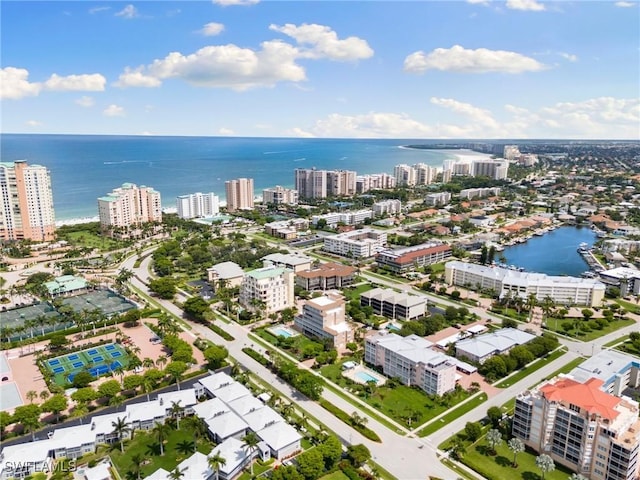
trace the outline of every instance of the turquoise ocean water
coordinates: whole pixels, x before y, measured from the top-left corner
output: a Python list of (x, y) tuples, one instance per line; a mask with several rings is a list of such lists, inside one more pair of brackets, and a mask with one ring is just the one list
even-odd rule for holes
[(53, 195), (57, 221), (97, 216), (97, 198), (126, 182), (153, 187), (161, 193), (163, 207), (175, 207), (175, 198), (179, 195), (197, 192), (215, 192), (224, 200), (224, 181), (241, 177), (254, 178), (255, 194), (260, 196), (263, 188), (279, 185), (293, 187), (295, 168), (344, 169), (354, 170), (361, 174), (386, 172), (392, 174), (394, 165), (401, 163), (412, 164), (422, 162), (440, 168), (445, 159), (454, 157), (456, 152), (445, 150), (421, 150), (400, 148), (411, 143), (430, 143), (424, 140), (258, 138), (212, 137), (169, 137), (1, 134), (0, 139), (0, 160), (6, 162), (21, 160), (46, 166), (51, 172)]

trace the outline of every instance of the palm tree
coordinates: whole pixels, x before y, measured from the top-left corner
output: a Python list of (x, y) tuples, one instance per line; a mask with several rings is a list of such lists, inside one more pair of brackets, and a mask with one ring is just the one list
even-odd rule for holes
[(116, 434), (119, 440), (122, 453), (124, 453), (123, 440), (124, 435), (131, 431), (130, 423), (126, 421), (125, 417), (118, 417), (116, 421), (112, 421), (112, 425), (114, 429), (112, 433)]
[(29, 403), (33, 403), (33, 402), (38, 396), (37, 392), (35, 390), (31, 390), (26, 393), (26, 398), (31, 402)]
[(215, 475), (216, 480), (219, 478), (219, 471), (220, 467), (226, 465), (226, 460), (218, 451), (209, 455), (207, 459), (210, 468), (215, 471), (216, 477)]
[(144, 393), (146, 393), (147, 397), (147, 401), (150, 401), (150, 392), (153, 391), (154, 385), (152, 381), (148, 378), (145, 377), (143, 382), (142, 385), (142, 389)]
[(179, 480), (183, 478), (184, 476), (184, 472), (188, 469), (186, 468), (185, 468), (181, 470), (177, 465), (169, 474), (169, 478), (172, 480)]
[(140, 480), (141, 468), (142, 462), (144, 461), (144, 457), (139, 453), (135, 453), (131, 458), (132, 466), (131, 465), (133, 475), (135, 476), (137, 480)]
[(525, 450), (525, 446), (523, 442), (518, 438), (514, 437), (508, 441), (508, 448), (514, 453), (513, 462), (513, 468), (517, 467), (517, 454), (522, 452)]
[(156, 365), (161, 369), (167, 364), (168, 360), (166, 356), (164, 355), (160, 355), (156, 360)]
[(533, 317), (534, 309), (537, 304), (537, 298), (535, 294), (536, 293), (530, 293), (528, 297), (527, 298), (527, 305), (529, 312), (529, 322), (531, 322)]
[(176, 420), (176, 425), (177, 429), (180, 429), (180, 418), (184, 410), (184, 407), (180, 405), (181, 401), (181, 400), (176, 401), (172, 401), (172, 403), (170, 409), (170, 416)]
[(486, 439), (489, 446), (491, 455), (495, 455), (496, 451), (496, 447), (502, 443), (502, 435), (500, 431), (496, 429), (491, 429), (487, 432)]
[(157, 438), (160, 446), (160, 453), (162, 457), (164, 454), (164, 443), (169, 433), (169, 429), (168, 425), (164, 423), (156, 422), (154, 429), (153, 427), (153, 432)]
[(260, 440), (256, 433), (251, 431), (245, 435), (242, 439), (244, 448), (249, 452), (250, 463), (251, 475), (253, 478), (253, 460), (252, 456), (255, 451)]
[(544, 480), (546, 473), (549, 473), (555, 470), (555, 464), (553, 460), (548, 454), (542, 454), (536, 457), (535, 463), (537, 467), (541, 470), (542, 474), (542, 480)]
[(294, 411), (294, 407), (292, 403), (285, 403), (287, 404), (282, 404), (281, 409), (280, 408), (281, 413), (285, 418), (289, 418)]
[(177, 443), (175, 449), (180, 453), (184, 454), (185, 456), (189, 454), (194, 447), (193, 442), (190, 440), (185, 439)]
[(197, 450), (197, 441), (199, 438), (203, 438), (207, 435), (208, 429), (207, 425), (201, 418), (196, 415), (192, 415), (185, 418), (182, 423), (183, 427), (187, 430), (193, 432), (193, 436), (194, 454)]
[(50, 394), (50, 393), (48, 390), (44, 390), (40, 392), (39, 396), (41, 400), (45, 401), (49, 398)]
[(146, 369), (153, 368), (155, 365), (154, 361), (150, 358), (149, 357), (145, 357), (142, 361), (142, 366)]

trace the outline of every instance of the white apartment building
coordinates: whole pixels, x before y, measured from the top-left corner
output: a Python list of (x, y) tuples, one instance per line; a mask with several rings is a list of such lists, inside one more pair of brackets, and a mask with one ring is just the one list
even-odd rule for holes
[(481, 176), (485, 176), (495, 180), (503, 180), (507, 179), (508, 173), (509, 162), (505, 160), (499, 160), (488, 159), (484, 160), (472, 160), (472, 168), (471, 175), (476, 177)]
[(302, 314), (296, 317), (294, 323), (295, 327), (305, 335), (313, 338), (317, 338), (321, 339), (328, 338), (332, 339), (334, 347), (339, 350), (344, 350), (347, 344), (354, 341), (354, 331), (346, 320), (345, 309), (345, 300), (340, 294), (329, 294), (307, 300), (303, 306)]
[(267, 223), (264, 226), (265, 233), (272, 236), (288, 240), (298, 238), (301, 232), (306, 232), (309, 228), (309, 221), (304, 218), (295, 218), (293, 219), (285, 220)]
[(384, 189), (393, 189), (396, 185), (394, 176), (384, 173), (380, 173), (378, 174), (374, 174), (358, 176), (356, 178), (356, 193), (365, 193), (371, 190)]
[(51, 241), (55, 239), (55, 217), (50, 176), (50, 172), (46, 167), (39, 165), (28, 165), (26, 161), (18, 161), (14, 162), (0, 162), (0, 240), (29, 240), (40, 242)]
[(324, 245), (323, 249), (328, 252), (343, 256), (348, 256), (354, 258), (366, 258), (371, 257), (385, 248), (387, 240), (387, 233), (371, 229), (364, 229), (356, 230), (335, 235), (324, 238)]
[(300, 198), (306, 198), (310, 199), (321, 198), (326, 198), (327, 194), (327, 179), (326, 170), (317, 170), (313, 168), (311, 169), (295, 169), (294, 174), (294, 178), (295, 188), (298, 192)]
[(272, 253), (261, 258), (264, 267), (272, 266), (285, 268), (291, 270), (296, 273), (310, 269), (315, 259), (300, 253)]
[(526, 299), (533, 294), (538, 301), (543, 301), (547, 296), (559, 304), (567, 304), (591, 306), (599, 306), (605, 294), (605, 285), (596, 279), (587, 279), (565, 276), (549, 276), (545, 274), (524, 272), (501, 267), (487, 266), (457, 261), (452, 261), (445, 264), (445, 281), (450, 285), (455, 285), (475, 289), (493, 289), (501, 298), (507, 295), (516, 296)]
[(137, 185), (130, 183), (126, 183), (115, 189), (108, 195), (98, 198), (99, 214), (101, 227), (105, 232), (117, 228), (127, 230), (145, 223), (162, 221), (161, 197), (159, 192), (150, 187)]
[(403, 274), (415, 270), (416, 268), (441, 262), (452, 256), (452, 251), (450, 246), (437, 242), (430, 242), (426, 243), (397, 249), (385, 249), (376, 255), (376, 263), (381, 267), (392, 271), (397, 274)]
[(286, 308), (295, 306), (294, 297), (294, 272), (288, 269), (279, 267), (269, 266), (250, 271), (246, 273), (241, 284), (239, 299), (241, 305), (245, 308), (252, 311), (261, 311), (265, 315), (282, 310)]
[(263, 189), (263, 204), (286, 205), (297, 205), (299, 197), (297, 190), (278, 186), (269, 188)]
[(568, 375), (560, 375), (533, 389), (522, 392), (516, 399), (512, 433), (534, 451), (550, 455), (554, 461), (591, 480), (636, 480), (640, 472), (640, 426), (638, 402), (626, 397), (620, 398), (601, 391), (602, 381), (593, 377), (581, 383)]
[(412, 166), (415, 171), (416, 185), (429, 185), (435, 181), (437, 176), (438, 171), (437, 168), (427, 165), (423, 163), (419, 163)]
[(483, 363), (489, 358), (495, 355), (508, 353), (514, 346), (523, 345), (536, 338), (533, 334), (514, 328), (503, 328), (493, 332), (487, 333), (455, 342), (456, 352), (456, 357), (463, 357), (477, 363)]
[(383, 201), (377, 202), (372, 205), (373, 215), (375, 216), (394, 215), (398, 214), (402, 212), (402, 204), (400, 200), (394, 199), (390, 199)]
[(357, 225), (363, 223), (368, 218), (373, 218), (374, 211), (370, 209), (362, 209), (362, 210), (339, 212), (335, 212), (319, 215), (313, 215), (311, 218), (311, 223), (316, 226), (321, 219), (325, 220), (327, 226), (334, 227), (341, 223), (348, 225)]
[(240, 210), (252, 210), (254, 207), (254, 182), (252, 178), (240, 178), (238, 179), (230, 180), (225, 182), (226, 202), (227, 211), (232, 212)]
[(425, 200), (425, 204), (431, 206), (443, 206), (448, 204), (451, 200), (451, 192), (439, 192), (437, 193), (433, 193), (426, 195)]
[(519, 157), (521, 154), (517, 145), (505, 145), (503, 151), (503, 157), (507, 160), (513, 160)]
[(470, 200), (476, 198), (480, 198), (494, 196), (499, 196), (501, 193), (501, 188), (497, 187), (488, 187), (484, 188), (478, 188), (462, 189), (459, 194), (460, 199), (465, 199)]
[(409, 386), (417, 385), (428, 394), (441, 395), (456, 388), (456, 360), (446, 355), (431, 349), (432, 343), (416, 335), (411, 335), (404, 337), (383, 330), (374, 332), (365, 338), (364, 361), (375, 366), (381, 366), (385, 375), (390, 378), (396, 378), (402, 383)]
[(213, 217), (219, 214), (219, 197), (214, 193), (205, 193), (198, 192), (196, 193), (178, 196), (176, 200), (177, 213), (180, 218), (184, 219)]

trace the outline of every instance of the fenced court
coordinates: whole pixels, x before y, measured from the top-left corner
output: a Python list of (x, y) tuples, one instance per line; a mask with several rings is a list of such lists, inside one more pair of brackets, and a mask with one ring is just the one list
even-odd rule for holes
[(135, 305), (123, 297), (109, 290), (96, 290), (84, 294), (68, 297), (63, 300), (63, 304), (68, 305), (76, 312), (89, 311), (98, 309), (105, 315), (109, 316), (122, 313), (135, 308)]
[[(61, 316), (50, 303), (43, 302), (35, 304), (0, 312), (0, 324), (9, 331), (8, 336), (10, 340), (16, 340), (20, 338), (27, 338), (31, 336), (32, 329), (34, 336), (41, 335), (43, 330), (46, 334), (54, 330), (63, 328), (67, 325), (58, 324), (54, 319), (60, 319)], [(32, 323), (36, 319), (41, 317), (46, 318), (46, 322), (36, 325)], [(24, 328), (27, 323), (28, 327)]]
[(56, 384), (63, 386), (67, 383), (72, 383), (76, 374), (85, 370), (96, 378), (102, 375), (107, 374), (119, 368), (125, 369), (129, 364), (129, 357), (125, 350), (121, 345), (112, 343), (95, 347), (50, 359), (44, 361), (44, 367), (54, 374), (54, 380)]

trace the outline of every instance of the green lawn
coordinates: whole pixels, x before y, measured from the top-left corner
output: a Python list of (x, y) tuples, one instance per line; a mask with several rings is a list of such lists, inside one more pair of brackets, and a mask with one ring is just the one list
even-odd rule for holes
[(617, 347), (616, 346), (616, 350), (622, 351), (622, 352), (638, 356), (640, 356), (640, 349), (638, 349), (631, 341), (627, 341)]
[(626, 342), (629, 338), (629, 335), (625, 335), (621, 337), (620, 337), (609, 342), (603, 345), (605, 347), (611, 347), (616, 345), (622, 343)]
[(434, 421), (418, 432), (418, 437), (424, 437), (432, 434), (441, 428), (449, 424), (450, 422), (472, 410), (487, 400), (488, 396), (484, 393), (482, 393), (454, 409), (450, 410), (449, 412), (438, 419), (439, 420)]
[(88, 231), (78, 231), (76, 232), (69, 232), (64, 235), (65, 239), (71, 244), (77, 247), (96, 248), (100, 249), (102, 251), (109, 251), (124, 247), (125, 246), (125, 242), (115, 240), (105, 236), (100, 236)]
[(544, 366), (560, 357), (566, 353), (566, 349), (559, 349), (549, 354), (548, 356), (541, 358), (505, 379), (494, 385), (498, 388), (506, 388), (516, 383)]
[[(462, 459), (463, 463), (489, 480), (519, 479), (530, 480), (542, 480), (541, 471), (535, 465), (536, 454), (530, 451), (526, 451), (518, 454), (517, 458), (518, 468), (513, 468), (511, 464), (513, 458), (513, 454), (508, 448), (505, 441), (501, 446), (496, 448), (496, 455), (492, 456), (486, 454), (486, 445), (482, 439), (476, 444), (468, 447)], [(556, 470), (545, 475), (545, 480), (566, 480), (570, 476), (572, 472), (556, 464)]]
[(348, 302), (354, 299), (359, 299), (361, 294), (374, 288), (374, 286), (369, 283), (364, 283), (359, 285), (347, 287), (348, 288), (343, 289), (343, 293), (345, 296)]
[[(341, 362), (320, 368), (321, 374), (343, 388), (356, 390), (355, 394), (372, 407), (386, 415), (402, 425), (410, 427), (422, 424), (437, 416), (470, 396), (468, 392), (463, 390), (454, 392), (442, 397), (431, 397), (418, 388), (413, 388), (401, 385), (392, 388), (385, 386), (377, 387), (371, 396), (366, 396), (359, 385), (355, 384), (341, 375), (341, 363), (353, 358), (344, 358)], [(407, 417), (409, 413), (414, 413), (410, 421)]]
[(552, 318), (545, 321), (546, 329), (550, 331), (559, 333), (586, 342), (588, 342), (614, 332), (622, 328), (632, 325), (636, 323), (634, 320), (622, 319), (617, 319), (613, 320), (606, 326), (600, 330), (594, 329), (588, 332), (576, 332), (574, 328), (568, 331), (568, 332), (561, 328), (562, 323), (569, 321), (570, 322), (574, 321), (570, 318), (562, 319), (554, 319)]
[(298, 335), (289, 339), (282, 340), (266, 330), (265, 328), (257, 328), (253, 333), (274, 346), (281, 349), (290, 355), (296, 358), (300, 361), (304, 360), (305, 358), (303, 353), (306, 347), (314, 348), (318, 351), (323, 351), (323, 345), (303, 335)]
[[(121, 453), (119, 443), (114, 443), (110, 454), (111, 458), (121, 477), (126, 478), (127, 474), (133, 467), (132, 457), (138, 454), (145, 459), (141, 471), (143, 479), (161, 467), (170, 472), (183, 460), (193, 454), (193, 446), (183, 454), (177, 446), (183, 442), (193, 442), (193, 434), (189, 431), (172, 429), (164, 445), (164, 455), (160, 456), (159, 442), (151, 433), (135, 432), (133, 440), (125, 442), (125, 453)], [(213, 444), (206, 440), (198, 440), (197, 450), (207, 455), (213, 448)]]
[(568, 363), (564, 366), (555, 371), (546, 378), (550, 379), (555, 377), (563, 373), (568, 373), (583, 362), (586, 359), (582, 358), (576, 358)]
[(319, 479), (320, 480), (349, 480), (349, 477), (340, 470), (338, 470), (330, 474), (324, 476)]
[(615, 302), (617, 303), (628, 311), (632, 313), (640, 313), (640, 305), (636, 304), (626, 301), (622, 299), (616, 299)]

